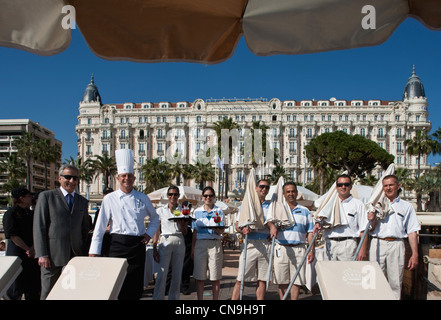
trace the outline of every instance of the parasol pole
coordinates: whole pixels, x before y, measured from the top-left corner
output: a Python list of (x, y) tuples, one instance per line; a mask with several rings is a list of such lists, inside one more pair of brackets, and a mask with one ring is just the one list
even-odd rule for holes
[(241, 301), (243, 296), (244, 282), (245, 275), (246, 263), (247, 248), (248, 240), (248, 233), (246, 233), (244, 239), (243, 260), (242, 273), (240, 291), (240, 299)]
[(362, 237), (354, 255), (352, 261), (355, 261), (363, 243), (365, 239), (368, 232), (370, 225), (371, 227), (371, 223), (370, 220), (367, 224)]
[(273, 259), (274, 253), (275, 241), (275, 237), (273, 237), (272, 240), (271, 249), (269, 258), (269, 262), (267, 275), (266, 290), (267, 292), (268, 290), (269, 285), (272, 269)]
[(296, 272), (293, 277), (283, 297), (283, 300), (285, 300), (289, 293), (302, 267), (306, 260), (308, 255), (312, 248), (317, 237), (319, 232), (317, 231), (316, 231), (313, 238), (308, 247), (300, 263), (300, 264), (296, 270)]

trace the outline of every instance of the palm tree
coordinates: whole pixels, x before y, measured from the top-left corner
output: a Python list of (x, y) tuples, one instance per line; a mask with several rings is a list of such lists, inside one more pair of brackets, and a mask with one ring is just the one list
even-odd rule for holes
[[(428, 134), (426, 130), (417, 130), (415, 135), (413, 138), (405, 140), (405, 145), (407, 148), (406, 153), (413, 156), (417, 156), (417, 162), (418, 166), (416, 174), (416, 180), (419, 180), (421, 172), (421, 158), (426, 155), (429, 155), (436, 147), (433, 140)], [(421, 188), (419, 187), (419, 183), (416, 184), (417, 188), (415, 189), (417, 198), (417, 211), (422, 211), (422, 201)]]
[(141, 166), (141, 170), (145, 179), (147, 182), (146, 188), (143, 192), (148, 193), (169, 185), (172, 179), (173, 173), (170, 166), (167, 162), (160, 162), (158, 157), (147, 161), (145, 164)]
[(396, 168), (395, 173), (395, 175), (398, 179), (404, 190), (404, 197), (405, 195), (405, 190), (412, 190), (415, 186), (415, 181), (412, 177), (412, 173), (410, 169), (399, 167), (401, 168)]
[(206, 186), (205, 183), (207, 181), (214, 181), (215, 179), (215, 170), (211, 165), (210, 163), (204, 164), (198, 161), (194, 167), (193, 176), (193, 177), (197, 183), (198, 181), (201, 190)]
[(172, 172), (172, 179), (176, 179), (176, 185), (181, 185), (181, 175), (184, 175), (185, 171), (185, 160), (183, 155), (182, 154), (178, 154), (176, 153), (174, 157), (174, 159), (175, 163), (170, 164), (170, 168)]
[(439, 191), (441, 188), (441, 178), (438, 172), (433, 170), (421, 176), (421, 189), (427, 192), (430, 200), (429, 205), (428, 211), (434, 212), (435, 211), (439, 211)]
[(115, 158), (111, 157), (109, 157), (106, 153), (101, 156), (100, 155), (96, 155), (96, 159), (92, 160), (91, 167), (94, 171), (96, 175), (96, 179), (99, 175), (99, 174), (103, 174), (104, 178), (104, 190), (108, 188), (109, 186), (110, 175), (111, 176), (117, 173), (117, 169), (116, 162)]
[(2, 185), (2, 191), (7, 193), (11, 192), (15, 188), (21, 186), (24, 178), (26, 178), (26, 169), (23, 165), (23, 161), (17, 157), (17, 154), (13, 153), (4, 159), (0, 161), (0, 174), (7, 174), (7, 182)]
[(56, 163), (61, 157), (61, 151), (60, 146), (55, 144), (51, 145), (50, 139), (41, 139), (36, 142), (35, 159), (43, 163), (44, 165), (45, 187), (46, 191), (48, 188), (48, 167), (52, 163)]
[[(215, 132), (216, 132), (218, 140), (218, 151), (221, 155), (222, 133), (223, 129), (231, 130), (236, 129), (239, 127), (237, 123), (235, 123), (231, 117), (229, 118), (224, 118), (220, 121), (215, 122), (213, 123)], [(223, 198), (228, 198), (229, 182), (229, 163), (231, 163), (232, 150), (233, 148), (232, 143), (230, 143), (232, 139), (230, 137), (228, 144), (229, 148), (228, 153), (228, 157), (227, 161), (223, 164), (225, 173), (224, 186), (225, 193)]]
[(34, 134), (30, 132), (23, 132), (22, 136), (14, 140), (13, 144), (17, 148), (17, 152), (18, 156), (25, 160), (27, 172), (26, 177), (26, 181), (27, 189), (31, 191), (31, 162), (33, 158), (34, 158), (36, 154), (37, 146), (36, 138)]
[[(66, 158), (64, 163), (70, 164), (76, 167), (79, 171), (79, 181), (83, 181), (86, 182), (87, 188), (86, 194), (88, 195), (89, 191), (90, 185), (92, 182), (96, 172), (96, 168), (94, 166), (94, 161), (90, 159), (85, 159), (87, 160), (83, 161), (81, 156), (76, 159), (75, 160), (72, 156), (68, 159), (67, 160)], [(82, 185), (79, 182), (78, 186)]]
[(368, 175), (370, 176), (366, 176), (360, 179), (360, 183), (363, 185), (371, 186), (375, 186), (378, 181), (378, 178), (374, 175)]
[(275, 184), (278, 182), (279, 178), (283, 176), (284, 179), (287, 180), (289, 179), (289, 175), (286, 173), (284, 168), (279, 164), (277, 164), (272, 172), (272, 173), (269, 177), (268, 175), (268, 179), (271, 184)]

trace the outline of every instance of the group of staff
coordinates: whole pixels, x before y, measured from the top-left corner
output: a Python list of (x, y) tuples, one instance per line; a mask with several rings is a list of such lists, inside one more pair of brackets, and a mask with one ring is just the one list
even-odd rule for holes
[[(251, 229), (248, 225), (237, 229), (248, 239), (240, 257), (239, 273), (233, 292), (232, 300), (239, 299), (242, 282), (257, 282), (256, 297), (260, 300), (264, 300), (270, 273), (273, 274), (273, 282), (278, 285), (280, 299), (285, 299), (289, 294), (292, 300), (298, 299), (301, 286), (306, 284), (304, 262), (313, 263), (315, 256), (314, 241), (318, 233), (322, 232), (325, 239), (325, 260), (337, 261), (369, 260), (378, 262), (387, 279), (396, 299), (400, 299), (405, 257), (405, 239), (408, 239), (412, 251), (407, 267), (410, 271), (418, 266), (418, 249), (417, 236), (420, 226), (413, 206), (399, 197), (401, 186), (397, 177), (393, 175), (386, 175), (381, 180), (383, 198), (381, 214), (375, 209), (375, 205), (366, 207), (363, 202), (351, 195), (352, 181), (350, 176), (343, 174), (336, 179), (335, 187), (336, 197), (330, 207), (339, 208), (331, 214), (339, 215), (340, 222), (334, 224), (320, 216), (320, 208), (313, 217), (307, 208), (297, 203), (298, 190), (294, 182), (286, 182), (283, 186), (283, 195), (292, 216), (293, 225), (281, 229), (268, 219), (270, 202), (265, 200), (270, 184), (265, 180), (258, 181), (255, 190), (261, 202), (265, 227)], [(275, 246), (271, 248), (270, 240), (275, 239)], [(367, 238), (367, 232), (371, 235)]]
[[(203, 205), (194, 211), (191, 226), (188, 219), (171, 219), (174, 210), (182, 211), (182, 207), (178, 204), (179, 188), (173, 185), (167, 190), (168, 203), (156, 211), (148, 196), (134, 189), (135, 177), (133, 173), (134, 155), (132, 150), (124, 149), (115, 151), (118, 173), (117, 178), (120, 188), (104, 197), (91, 240), (89, 235), (91, 223), (88, 213), (88, 201), (75, 191), (79, 178), (79, 170), (71, 165), (63, 165), (59, 172), (60, 188), (40, 193), (34, 212), (29, 211), (30, 192), (25, 189), (19, 189), (12, 194), (16, 205), (4, 215), (5, 234), (12, 244), (8, 246), (7, 255), (19, 255), (23, 260), (23, 273), (16, 282), (14, 295), (18, 300), (23, 292), (33, 299), (41, 291), (39, 299), (45, 299), (71, 258), (83, 255), (95, 257), (103, 254), (106, 235), (110, 238), (108, 246), (105, 250), (107, 256), (127, 259), (129, 266), (118, 299), (141, 299), (143, 291), (146, 245), (152, 238), (155, 259), (160, 265), (155, 287), (153, 299), (164, 299), (169, 268), (171, 268), (171, 282), (168, 299), (179, 299), (184, 257), (190, 256), (193, 263), (190, 273), (196, 281), (197, 298), (203, 299), (204, 282), (208, 279), (212, 281), (213, 299), (219, 299), (220, 281), (222, 277), (223, 255), (221, 242), (225, 217), (221, 209), (215, 205), (215, 193), (213, 188), (207, 187), (202, 190)], [(301, 286), (305, 284), (305, 270), (304, 261), (311, 263), (315, 259), (314, 240), (319, 231), (323, 231), (326, 242), (326, 258), (330, 260), (350, 261), (355, 259), (377, 261), (384, 272), (395, 295), (399, 300), (403, 275), (405, 251), (404, 239), (408, 238), (412, 252), (408, 265), (409, 270), (415, 269), (418, 263), (417, 232), (421, 229), (413, 206), (399, 197), (400, 184), (396, 176), (388, 175), (382, 178), (383, 211), (380, 219), (376, 210), (367, 210), (362, 202), (351, 195), (352, 183), (350, 176), (342, 175), (337, 178), (336, 189), (340, 214), (345, 222), (324, 228), (320, 217), (312, 215), (308, 209), (297, 202), (298, 191), (295, 182), (286, 182), (283, 186), (283, 196), (288, 206), (292, 225), (282, 228), (269, 219), (270, 202), (265, 200), (270, 188), (268, 180), (258, 180), (253, 191), (261, 204), (264, 223), (257, 228), (246, 225), (238, 226), (242, 207), (237, 215), (236, 228), (246, 238), (239, 262), (239, 271), (232, 295), (232, 300), (240, 299), (244, 282), (257, 282), (256, 296), (258, 300), (264, 300), (270, 273), (278, 286), (280, 298), (285, 299), (288, 294), (294, 299), (298, 299)], [(36, 264), (30, 261), (37, 261), (40, 268), (41, 282), (25, 280), (31, 276), (35, 277)], [(191, 244), (187, 250), (184, 237), (192, 230)], [(150, 217), (147, 229), (144, 223), (145, 217)], [(364, 232), (369, 232), (371, 237), (362, 236)]]

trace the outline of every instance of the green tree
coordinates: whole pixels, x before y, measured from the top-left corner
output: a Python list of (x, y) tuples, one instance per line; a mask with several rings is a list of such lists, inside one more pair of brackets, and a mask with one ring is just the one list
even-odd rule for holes
[(144, 178), (147, 183), (146, 188), (144, 191), (146, 194), (161, 188), (168, 186), (172, 180), (173, 174), (171, 167), (167, 162), (160, 162), (158, 157), (147, 161), (141, 168)]
[(7, 175), (7, 182), (2, 185), (1, 191), (3, 192), (10, 193), (14, 188), (22, 186), (23, 181), (26, 177), (26, 169), (23, 165), (23, 161), (16, 155), (18, 154), (13, 153), (8, 156), (0, 161), (0, 173)]
[[(229, 118), (224, 118), (220, 121), (218, 121), (213, 123), (215, 132), (216, 132), (218, 140), (218, 152), (222, 155), (221, 145), (222, 137), (222, 130), (231, 130), (238, 128), (237, 122), (236, 124), (231, 117)], [(225, 178), (224, 182), (225, 190), (224, 198), (228, 198), (230, 166), (229, 165), (231, 162), (232, 151), (233, 147), (238, 147), (236, 146), (232, 146), (232, 139), (233, 138), (229, 137), (228, 147), (229, 145), (228, 154), (228, 158), (226, 162), (224, 158), (224, 162)]]
[(92, 160), (91, 167), (94, 171), (96, 175), (96, 179), (99, 175), (99, 174), (103, 174), (104, 180), (104, 189), (108, 189), (110, 181), (110, 176), (115, 175), (117, 172), (117, 167), (115, 158), (111, 157), (109, 157), (106, 153), (101, 156), (100, 155), (96, 155), (96, 159)]
[[(415, 175), (417, 180), (419, 180), (421, 173), (421, 161), (422, 157), (428, 155), (434, 151), (436, 152), (437, 148), (436, 141), (432, 140), (432, 137), (428, 135), (427, 130), (417, 130), (414, 137), (410, 139), (406, 139), (404, 143), (406, 147), (406, 153), (412, 156), (417, 156), (417, 170)], [(415, 192), (416, 190), (417, 204), (417, 211), (422, 211), (422, 194), (421, 184), (417, 182)]]
[(46, 190), (49, 188), (48, 183), (48, 168), (52, 163), (56, 163), (61, 157), (61, 151), (60, 146), (56, 144), (52, 145), (50, 139), (41, 139), (36, 142), (35, 157), (36, 160), (42, 162), (44, 165), (45, 188)]
[(289, 175), (285, 170), (280, 164), (277, 164), (270, 175), (266, 178), (269, 180), (270, 184), (276, 184), (278, 181), (280, 177), (282, 177), (286, 180), (285, 181), (289, 180)]
[(439, 192), (441, 188), (441, 177), (439, 173), (435, 170), (431, 170), (431, 171), (425, 174), (420, 177), (421, 183), (421, 190), (428, 193), (429, 199), (429, 207), (425, 209), (432, 212), (440, 211), (440, 205)]
[(349, 175), (353, 176), (360, 179), (373, 170), (378, 165), (385, 169), (393, 162), (394, 156), (389, 153), (374, 142), (359, 135), (352, 136), (342, 131), (337, 131), (330, 133), (324, 133), (312, 139), (309, 144), (305, 146), (306, 154), (313, 168), (319, 171), (319, 174), (323, 174), (323, 170), (327, 167), (340, 171), (347, 170)]
[[(83, 181), (86, 182), (87, 188), (87, 194), (88, 192), (91, 184), (96, 173), (96, 169), (94, 165), (94, 161), (90, 159), (85, 159), (87, 160), (83, 161), (81, 156), (75, 159), (71, 156), (69, 159), (65, 159), (64, 163), (74, 165), (79, 171), (79, 181)], [(78, 186), (82, 185), (79, 182)]]
[(215, 179), (215, 170), (211, 165), (210, 163), (204, 164), (198, 161), (194, 167), (193, 169), (193, 173), (192, 175), (196, 182), (199, 183), (199, 186), (201, 190), (206, 186), (206, 182), (209, 181), (214, 181)]
[(26, 177), (26, 185), (28, 190), (32, 191), (31, 186), (31, 162), (34, 158), (37, 152), (37, 140), (34, 134), (30, 132), (23, 132), (22, 136), (16, 139), (15, 139), (13, 143), (17, 150), (17, 153), (19, 157), (25, 160), (27, 172)]

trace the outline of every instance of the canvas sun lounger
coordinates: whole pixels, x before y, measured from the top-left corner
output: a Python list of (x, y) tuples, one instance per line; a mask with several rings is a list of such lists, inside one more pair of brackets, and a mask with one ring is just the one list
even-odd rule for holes
[(48, 295), (47, 300), (116, 300), (127, 272), (128, 263), (126, 259), (118, 258), (94, 257), (74, 257), (63, 270), (61, 275)]
[(377, 262), (365, 261), (318, 261), (316, 265), (317, 279), (323, 300), (395, 300), (395, 297), (384, 275)]
[(6, 292), (15, 280), (19, 275), (22, 270), (21, 262), (23, 261), (19, 257), (15, 256), (1, 256), (0, 259), (0, 297), (3, 297), (6, 293)]

